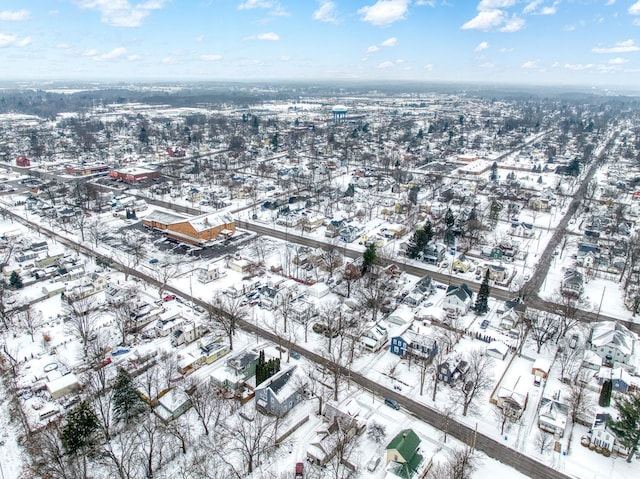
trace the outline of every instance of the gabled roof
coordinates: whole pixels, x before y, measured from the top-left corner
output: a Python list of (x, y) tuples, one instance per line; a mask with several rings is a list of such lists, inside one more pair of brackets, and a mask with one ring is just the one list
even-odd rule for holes
[(399, 454), (405, 461), (410, 462), (413, 457), (416, 453), (421, 441), (414, 431), (411, 429), (405, 429), (396, 435), (387, 446), (385, 450), (397, 450)]
[(472, 298), (473, 293), (465, 283), (463, 283), (459, 286), (454, 286), (452, 285), (448, 287), (446, 294), (447, 297), (456, 295), (461, 301), (465, 302)]
[(621, 324), (611, 321), (604, 321), (594, 325), (592, 330), (591, 343), (596, 349), (603, 346), (611, 346), (617, 348), (622, 353), (629, 356), (633, 351), (633, 344), (636, 339), (634, 333)]

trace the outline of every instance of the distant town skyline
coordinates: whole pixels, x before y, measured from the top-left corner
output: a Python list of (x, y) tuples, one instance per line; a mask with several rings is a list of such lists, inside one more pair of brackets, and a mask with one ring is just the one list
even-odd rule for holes
[(433, 82), (471, 82), (508, 84), (573, 85), (635, 89), (640, 85), (640, 0), (209, 0), (3, 0), (0, 10), (0, 66), (4, 80), (186, 81), (219, 80), (373, 81), (403, 80)]

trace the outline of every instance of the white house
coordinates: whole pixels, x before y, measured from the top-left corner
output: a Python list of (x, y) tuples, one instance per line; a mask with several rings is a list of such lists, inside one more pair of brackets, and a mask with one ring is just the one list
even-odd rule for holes
[(360, 339), (365, 348), (371, 351), (376, 352), (380, 350), (388, 340), (388, 330), (382, 321), (379, 321), (363, 333)]
[(564, 433), (566, 426), (569, 413), (569, 406), (556, 400), (548, 398), (542, 398), (540, 405), (538, 419), (538, 427), (543, 430), (562, 437)]
[(487, 356), (499, 359), (504, 360), (508, 354), (510, 348), (504, 343), (500, 341), (493, 341), (486, 347), (486, 352)]
[(610, 363), (616, 363), (629, 364), (633, 354), (636, 337), (634, 333), (621, 324), (611, 321), (604, 321), (594, 325), (592, 329), (589, 341), (591, 345), (591, 349), (603, 359)]
[(446, 296), (442, 304), (442, 308), (449, 313), (458, 314), (466, 314), (472, 306), (473, 293), (465, 283), (463, 283), (459, 286), (450, 286), (447, 290)]
[(387, 322), (392, 324), (399, 325), (404, 325), (412, 322), (414, 318), (414, 313), (412, 309), (408, 307), (404, 306), (400, 306), (385, 318)]

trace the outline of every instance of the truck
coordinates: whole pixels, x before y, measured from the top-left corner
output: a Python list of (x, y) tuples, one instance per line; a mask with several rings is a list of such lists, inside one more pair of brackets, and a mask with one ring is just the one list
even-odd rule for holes
[(295, 468), (295, 479), (303, 479), (304, 475), (303, 474), (303, 462), (297, 462)]

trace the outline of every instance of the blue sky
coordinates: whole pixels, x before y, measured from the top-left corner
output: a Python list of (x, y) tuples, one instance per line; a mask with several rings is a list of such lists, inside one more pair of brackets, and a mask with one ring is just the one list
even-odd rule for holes
[(0, 5), (0, 67), (3, 79), (80, 80), (339, 80), (405, 80), (580, 85), (604, 87), (640, 87), (640, 0), (205, 0), (1, 0)]

